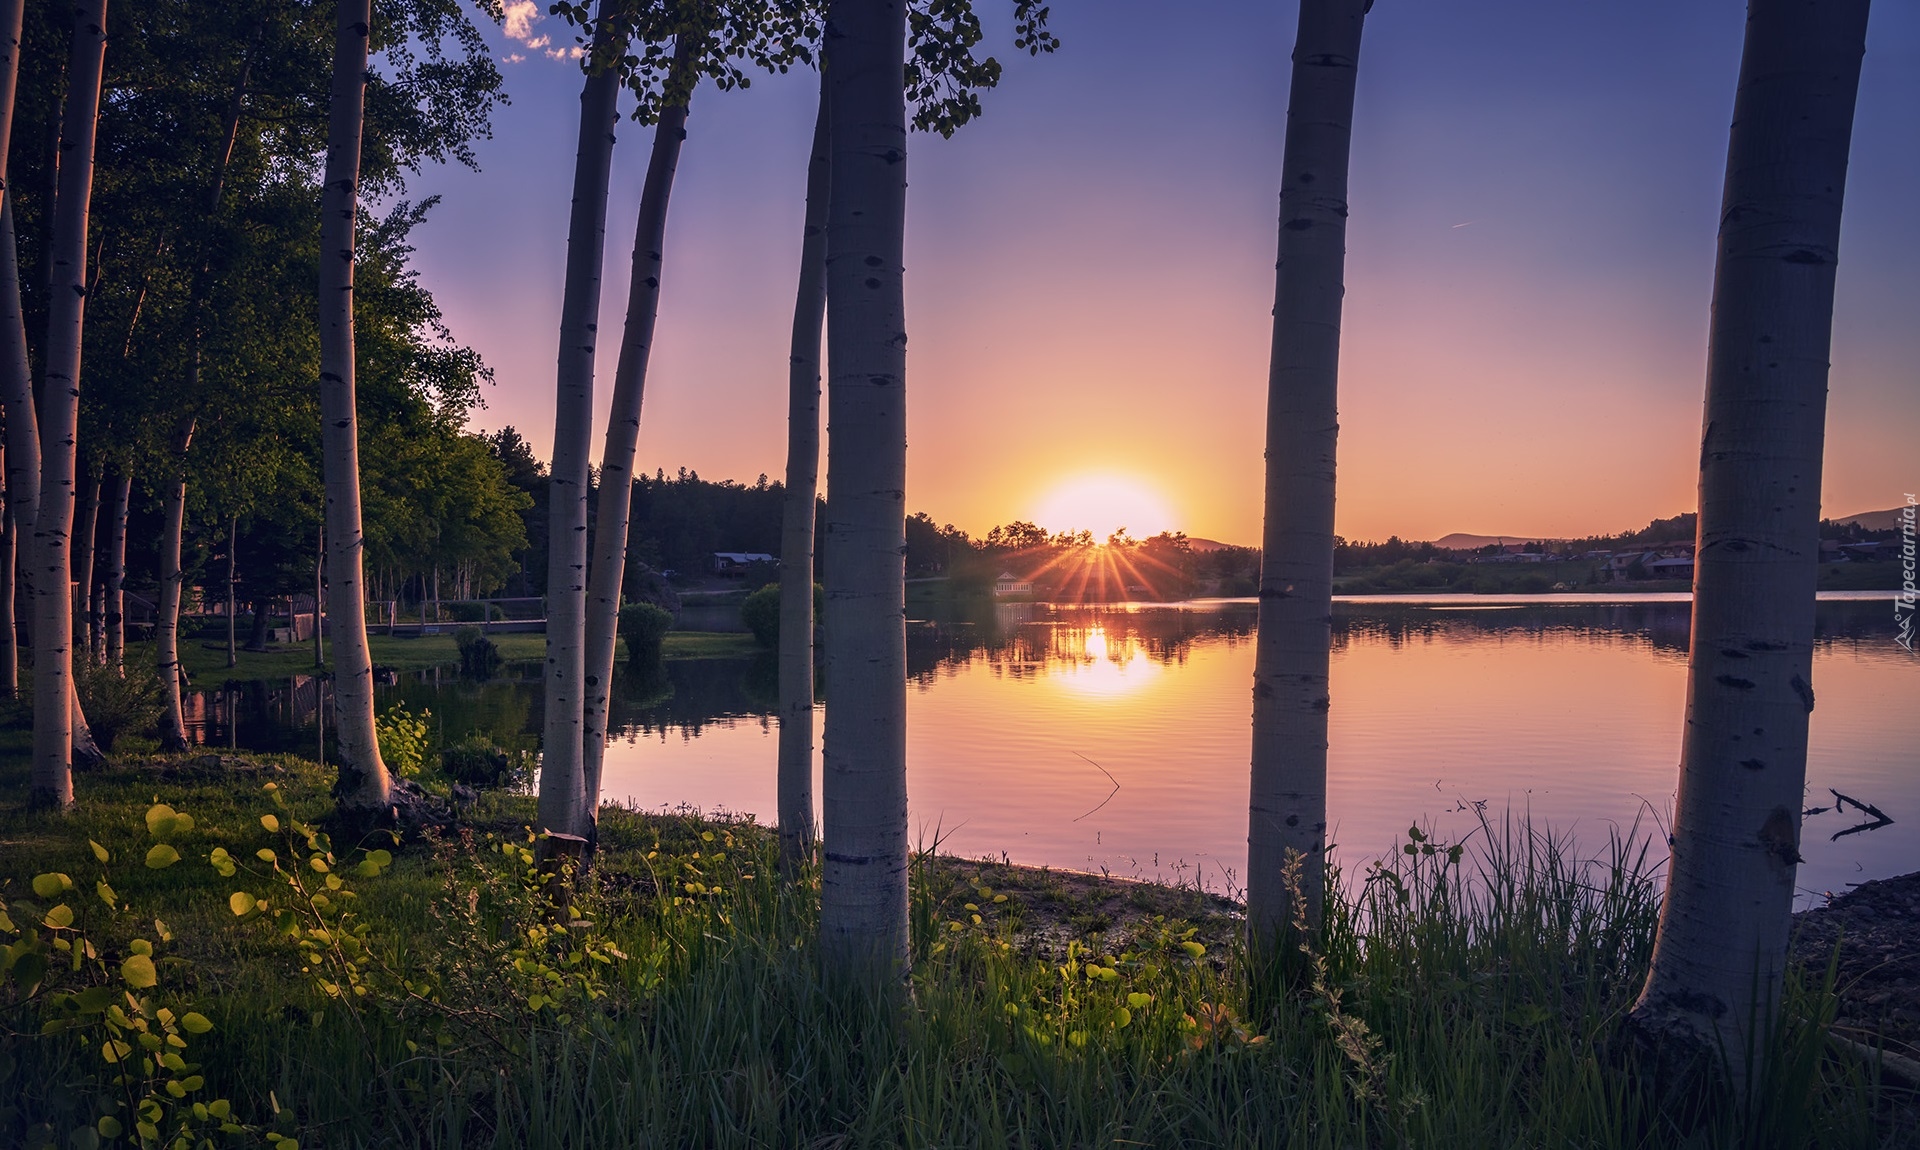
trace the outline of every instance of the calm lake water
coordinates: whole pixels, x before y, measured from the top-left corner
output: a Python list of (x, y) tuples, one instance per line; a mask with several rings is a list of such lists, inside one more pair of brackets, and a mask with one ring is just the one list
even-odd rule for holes
[[(1244, 871), (1250, 695), (1255, 607), (1249, 600), (1146, 606), (985, 605), (975, 614), (910, 624), (909, 790), (913, 827), (951, 853), (1192, 882), (1234, 892)], [(1613, 830), (1663, 834), (1671, 810), (1684, 698), (1689, 607), (1685, 596), (1460, 598), (1372, 598), (1335, 604), (1330, 763), (1331, 837), (1349, 870), (1393, 846), (1415, 821), (1448, 842), (1470, 838), (1486, 816), (1526, 815), (1598, 851)], [(1896, 644), (1892, 602), (1882, 597), (1824, 597), (1819, 607), (1807, 804), (1801, 872), (1803, 898), (1920, 867), (1920, 660)], [(682, 804), (771, 818), (774, 809), (775, 677), (770, 659), (673, 661), (660, 676), (618, 672), (605, 794), (645, 808)], [(441, 674), (382, 689), (382, 702), (430, 709), (445, 739), (484, 729), (500, 741), (531, 748), (541, 721), (536, 665), (481, 684)], [(199, 700), (197, 730), (209, 742), (264, 746), (313, 743), (311, 683), (256, 684), (239, 697), (240, 730), (229, 731), (219, 696)], [(1884, 810), (1894, 825), (1831, 838), (1869, 819), (1835, 809), (1831, 789)]]

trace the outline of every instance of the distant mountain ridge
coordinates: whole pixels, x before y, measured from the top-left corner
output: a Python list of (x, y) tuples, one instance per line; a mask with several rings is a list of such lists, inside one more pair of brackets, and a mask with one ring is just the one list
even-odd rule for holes
[(1890, 530), (1899, 527), (1904, 520), (1903, 512), (1905, 508), (1893, 508), (1885, 510), (1866, 512), (1855, 515), (1835, 518), (1836, 523), (1854, 523), (1867, 530)]

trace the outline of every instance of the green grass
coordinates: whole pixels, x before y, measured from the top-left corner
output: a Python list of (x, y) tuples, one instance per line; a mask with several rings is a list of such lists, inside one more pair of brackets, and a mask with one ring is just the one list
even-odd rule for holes
[[(237, 666), (228, 668), (224, 640), (203, 634), (181, 642), (181, 658), (191, 680), (212, 683), (230, 680), (274, 679), (313, 673), (314, 663), (312, 643), (278, 645), (266, 652), (237, 651)], [(390, 637), (375, 631), (368, 635), (374, 663), (404, 671), (459, 665), (459, 656), (454, 626), (448, 626), (443, 634), (412, 637)], [(759, 650), (750, 635), (715, 632), (669, 632), (664, 647), (665, 659), (707, 658), (746, 655)], [(545, 658), (545, 635), (537, 633), (489, 633), (489, 638), (499, 647), (505, 662), (539, 661)], [(129, 643), (127, 657), (130, 662), (152, 665), (154, 658), (152, 642)], [(625, 659), (624, 643), (616, 643), (616, 658)]]
[[(110, 965), (159, 916), (175, 936), (159, 953), (165, 999), (215, 1022), (188, 1052), (204, 1066), (206, 1096), (230, 1097), (241, 1121), (270, 1124), (275, 1101), (302, 1146), (1206, 1146), (1853, 1147), (1913, 1144), (1859, 1067), (1825, 1058), (1814, 1026), (1831, 1000), (1796, 984), (1757, 1112), (1688, 1100), (1609, 1053), (1643, 974), (1657, 907), (1642, 855), (1625, 843), (1583, 862), (1564, 843), (1519, 827), (1493, 828), (1451, 864), (1444, 846), (1338, 886), (1330, 902), (1320, 978), (1300, 966), (1285, 986), (1259, 980), (1229, 944), (1194, 954), (1186, 923), (1157, 914), (1099, 931), (1036, 931), (1040, 900), (990, 887), (992, 872), (920, 858), (914, 867), (912, 998), (887, 1005), (825, 991), (813, 951), (817, 898), (779, 890), (762, 828), (607, 810), (598, 861), (580, 901), (597, 940), (621, 952), (593, 983), (606, 997), (529, 1010), (525, 999), (581, 945), (578, 931), (529, 946), (545, 920), (489, 837), (521, 841), (526, 798), (490, 795), (472, 813), (473, 837), (407, 851), (379, 878), (352, 879), (383, 974), (358, 1010), (316, 993), (289, 939), (231, 914), (226, 896), (246, 879), (221, 879), (203, 860), (217, 846), (244, 860), (271, 838), (259, 827), (275, 781), (296, 817), (325, 813), (327, 777), (296, 758), (250, 759), (235, 773), (109, 771), (80, 777), (80, 809), (58, 819), (0, 807), (0, 879), (17, 921), (44, 911), (23, 888), (34, 873), (62, 870), (86, 893), (100, 871), (87, 840), (108, 848), (117, 896), (134, 909), (109, 921), (91, 895), (76, 896)], [(26, 1144), (43, 1121), (62, 1142), (103, 1093), (96, 1041), (36, 1033), (47, 1008), (0, 987), (0, 1144)], [(161, 871), (137, 865), (151, 841), (140, 817), (156, 795), (197, 820), (175, 843), (184, 861)], [(21, 795), (25, 766), (16, 752), (0, 759), (0, 795)]]

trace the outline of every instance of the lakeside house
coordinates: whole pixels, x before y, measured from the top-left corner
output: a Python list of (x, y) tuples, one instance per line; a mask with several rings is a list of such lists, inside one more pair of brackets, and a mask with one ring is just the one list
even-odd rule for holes
[(1010, 572), (1003, 571), (996, 580), (994, 588), (995, 598), (1004, 598), (1024, 595), (1031, 596), (1035, 590), (1032, 580), (1023, 579)]
[(778, 563), (775, 555), (763, 553), (728, 552), (713, 552), (712, 557), (712, 569), (715, 574), (734, 577), (744, 576), (753, 567)]

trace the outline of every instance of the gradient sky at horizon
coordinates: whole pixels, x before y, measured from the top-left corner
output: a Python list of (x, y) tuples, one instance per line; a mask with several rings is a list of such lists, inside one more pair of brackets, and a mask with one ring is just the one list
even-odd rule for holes
[[(1367, 21), (1355, 120), (1341, 389), (1338, 531), (1350, 538), (1434, 538), (1452, 531), (1566, 536), (1617, 531), (1693, 507), (1715, 228), (1745, 11), (1742, 2), (1378, 1)], [(1035, 60), (1011, 51), (1007, 0), (978, 0), (1005, 77), (980, 118), (952, 139), (911, 139), (907, 264), (910, 507), (974, 532), (1037, 513), (1057, 487), (1088, 472), (1129, 475), (1158, 492), (1189, 534), (1249, 544), (1258, 538), (1279, 161), (1296, 6), (1233, 1), (1175, 6), (1127, 0), (1054, 0), (1058, 54)], [(642, 426), (638, 466), (747, 481), (784, 472), (786, 360), (816, 75), (759, 78), (747, 92), (696, 94), (672, 205), (659, 325)], [(483, 170), (431, 169), (411, 189), (444, 198), (416, 234), (416, 262), (458, 339), (478, 349), (498, 375), (479, 426), (515, 425), (544, 457), (551, 443), (556, 339), (580, 79), (576, 66), (543, 53), (573, 41), (564, 24), (521, 17), (492, 31), (513, 98), (477, 151)], [(1920, 421), (1920, 5), (1880, 3), (1869, 27), (1840, 255), (1824, 493), (1830, 515), (1898, 506), (1920, 483), (1911, 441)], [(597, 397), (603, 420), (650, 131), (628, 123), (616, 148)]]

